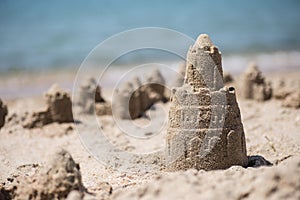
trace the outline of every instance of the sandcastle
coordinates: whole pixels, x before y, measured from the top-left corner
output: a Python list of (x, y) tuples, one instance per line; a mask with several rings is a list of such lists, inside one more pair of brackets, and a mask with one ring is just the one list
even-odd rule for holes
[(140, 101), (140, 93), (138, 89), (140, 86), (140, 81), (136, 76), (131, 82), (127, 82), (125, 83), (119, 88), (115, 91), (115, 97), (113, 98), (113, 102), (112, 106), (114, 115), (116, 118), (125, 119), (129, 119), (133, 118), (134, 119), (140, 116), (141, 112), (140, 113), (141, 108)]
[(154, 95), (158, 95), (157, 99), (165, 102), (168, 100), (165, 97), (165, 86), (166, 82), (164, 78), (158, 69), (156, 69), (152, 71), (152, 72), (146, 79), (147, 84), (146, 85), (150, 88), (149, 92), (152, 92), (156, 94)]
[(2, 100), (0, 98), (0, 129), (4, 126), (5, 122), (6, 115), (8, 114), (7, 106), (3, 104)]
[(47, 106), (51, 116), (52, 121), (61, 123), (68, 122), (73, 122), (72, 105), (71, 99), (68, 93), (58, 86), (59, 85), (54, 84), (54, 85), (50, 87), (50, 88), (45, 95), (46, 99)]
[(47, 107), (45, 110), (31, 113), (26, 118), (23, 124), (23, 127), (28, 128), (41, 127), (47, 124), (54, 122), (62, 123), (69, 122), (73, 122), (72, 104), (71, 99), (68, 93), (59, 87), (59, 86), (55, 84), (50, 87), (50, 88), (45, 95)]
[(92, 77), (87, 77), (89, 78), (85, 79), (83, 83), (81, 84), (79, 93), (80, 97), (80, 98), (77, 104), (81, 106), (83, 111), (88, 113), (92, 112), (90, 107), (92, 106), (89, 104), (93, 104), (96, 102), (101, 102), (99, 103), (105, 102), (105, 101), (101, 95), (101, 89), (94, 78)]
[(242, 97), (246, 99), (253, 99), (259, 101), (264, 101), (270, 99), (272, 96), (272, 89), (270, 83), (265, 81), (265, 77), (261, 74), (261, 72), (258, 68), (258, 66), (254, 63), (250, 63), (246, 70), (242, 76), (242, 83), (240, 91), (239, 91)]
[(94, 78), (90, 77), (85, 80), (84, 81), (80, 87), (78, 103), (79, 107), (81, 108), (81, 112), (87, 114), (93, 114), (95, 110), (96, 115), (110, 115), (111, 113), (111, 105), (110, 103), (105, 101), (101, 94), (101, 89)]
[(185, 170), (191, 168), (208, 170), (221, 169), (227, 168), (233, 165), (237, 165), (246, 166), (248, 162), (246, 151), (245, 137), (239, 109), (236, 99), (235, 91), (233, 87), (224, 87), (222, 73), (221, 54), (216, 46), (214, 46), (207, 34), (202, 34), (198, 38), (195, 44), (189, 50), (187, 56), (186, 73), (184, 86), (172, 89), (171, 100), (171, 104), (169, 114), (169, 126), (167, 131), (166, 144), (166, 167), (168, 171)]
[(114, 116), (121, 119), (135, 119), (142, 116), (146, 110), (147, 110), (155, 103), (159, 101), (165, 102), (167, 98), (165, 96), (165, 86), (164, 88), (165, 81), (159, 70), (154, 70), (146, 80), (147, 82), (146, 84), (142, 84), (141, 80), (137, 77), (135, 77), (131, 80), (125, 83), (119, 88), (115, 91), (115, 96), (113, 99), (113, 104)]

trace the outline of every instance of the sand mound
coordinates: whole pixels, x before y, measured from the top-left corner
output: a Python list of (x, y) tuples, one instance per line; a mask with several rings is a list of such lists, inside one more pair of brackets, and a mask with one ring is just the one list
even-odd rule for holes
[(296, 80), (291, 78), (289, 79), (284, 79), (280, 78), (282, 79), (273, 80), (274, 89), (273, 92), (273, 97), (278, 100), (282, 100), (282, 106), (284, 107), (295, 108), (299, 108), (300, 106), (300, 82), (299, 78)]
[(284, 100), (282, 104), (285, 107), (300, 108), (300, 91), (295, 91), (295, 92), (287, 96)]
[(96, 194), (88, 193), (83, 185), (79, 165), (75, 162), (70, 154), (65, 150), (59, 150), (49, 158), (48, 162), (43, 166), (36, 164), (25, 165), (18, 167), (16, 171), (10, 176), (4, 184), (0, 184), (0, 199), (6, 200), (15, 199), (35, 199), (40, 200), (67, 199), (71, 200), (80, 199), (107, 199), (112, 192), (112, 188), (108, 183), (102, 182), (99, 186)]
[(287, 160), (274, 167), (251, 168), (247, 169), (237, 166), (232, 167), (224, 171), (219, 170), (217, 171), (204, 172), (206, 171), (189, 170), (185, 172), (178, 172), (166, 174), (157, 177), (151, 182), (134, 189), (114, 193), (111, 199), (221, 199), (277, 199), (300, 199), (300, 183), (299, 179), (300, 173), (300, 157), (295, 157)]
[(32, 165), (25, 167), (21, 167), (17, 172), (7, 179), (8, 180), (5, 184), (2, 189), (2, 194), (5, 198), (4, 199), (63, 199), (73, 190), (76, 190), (82, 193), (84, 190), (81, 179), (81, 175), (79, 169), (79, 165), (75, 163), (72, 157), (66, 150), (61, 150), (56, 153), (53, 156), (45, 166)]
[(273, 96), (275, 99), (279, 99), (280, 100), (284, 99), (289, 95), (292, 93), (292, 89), (291, 88), (286, 86), (286, 84), (284, 80), (280, 80), (273, 82), (274, 88), (273, 92)]

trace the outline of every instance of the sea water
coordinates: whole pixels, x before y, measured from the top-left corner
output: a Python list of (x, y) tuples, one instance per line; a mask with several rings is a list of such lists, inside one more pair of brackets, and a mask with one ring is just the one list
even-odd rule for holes
[[(194, 39), (201, 33), (208, 33), (214, 42), (221, 50), (226, 63), (226, 56), (230, 56), (228, 67), (237, 62), (236, 57), (263, 54), (271, 54), (279, 52), (296, 52), (300, 50), (300, 0), (263, 0), (241, 1), (237, 0), (219, 1), (198, 1), (194, 0), (188, 1), (178, 0), (120, 1), (101, 1), (91, 0), (87, 1), (61, 0), (44, 1), (32, 0), (23, 1), (13, 0), (0, 0), (0, 72), (16, 70), (68, 68), (78, 68), (90, 51), (97, 45), (115, 34), (131, 29), (145, 27), (162, 27), (178, 31)], [(149, 55), (159, 55), (156, 59), (172, 59), (172, 57), (159, 52), (153, 53), (146, 51), (130, 55), (123, 59), (127, 64), (142, 60)], [(161, 34), (158, 38), (162, 41), (169, 41), (177, 44), (167, 35)], [(126, 45), (135, 41), (124, 41), (110, 48), (116, 48), (121, 45)], [(99, 56), (99, 60), (104, 59), (108, 56), (104, 54)], [(145, 34), (138, 37), (147, 37)], [(282, 56), (286, 59), (286, 53)], [(110, 52), (108, 48), (107, 55)]]

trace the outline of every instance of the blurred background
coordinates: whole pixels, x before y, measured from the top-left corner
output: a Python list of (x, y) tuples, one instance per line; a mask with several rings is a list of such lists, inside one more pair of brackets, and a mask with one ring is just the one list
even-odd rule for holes
[[(281, 1), (277, 0), (262, 0), (242, 1), (237, 0), (225, 1), (195, 1), (170, 0), (164, 1), (159, 0), (143, 1), (100, 1), (92, 0), (88, 1), (60, 0), (45, 1), (31, 0), (24, 1), (12, 0), (0, 0), (0, 73), (12, 71), (70, 68), (77, 69), (88, 54), (96, 45), (113, 35), (126, 30), (141, 27), (161, 27), (173, 29), (196, 39), (199, 33), (208, 33), (214, 42), (221, 50), (228, 63), (235, 63), (238, 56), (251, 56), (259, 54), (269, 54), (281, 52), (285, 59), (290, 59), (297, 56), (300, 49), (300, 0)], [(130, 61), (134, 62), (140, 56), (132, 56)], [(167, 36), (161, 35), (159, 39), (168, 40)], [(273, 58), (266, 56), (265, 60)]]
[[(72, 91), (77, 71), (84, 60), (95, 47), (112, 36), (131, 29), (147, 27), (159, 27), (171, 29), (182, 33), (195, 40), (200, 33), (207, 33), (222, 52), (224, 71), (237, 75), (244, 71), (249, 62), (256, 61), (263, 73), (288, 71), (289, 72), (299, 71), (300, 67), (300, 0), (281, 1), (277, 0), (262, 0), (242, 1), (237, 0), (221, 1), (202, 1), (164, 0), (139, 1), (91, 0), (87, 1), (67, 0), (55, 0), (49, 1), (29, 0), (25, 1), (11, 0), (0, 0), (0, 98), (7, 99), (22, 97), (39, 96), (55, 82)], [(175, 70), (184, 59), (165, 51), (150, 49), (139, 50), (130, 52), (117, 58), (104, 76), (100, 76), (105, 66), (104, 62), (111, 59), (115, 51), (130, 45), (138, 40), (143, 41), (143, 37), (153, 37), (152, 33), (145, 32), (134, 37), (134, 42), (130, 39), (118, 40), (106, 46), (105, 50), (95, 54), (95, 59), (90, 62), (93, 69), (83, 75), (97, 77), (104, 77), (100, 85), (109, 91), (122, 76), (127, 73), (129, 68), (147, 63), (163, 63)], [(184, 54), (188, 51), (189, 45), (163, 32), (156, 34), (154, 42), (173, 46)], [(169, 73), (164, 73), (160, 67), (163, 75), (169, 77)], [(154, 66), (148, 69), (153, 70)]]

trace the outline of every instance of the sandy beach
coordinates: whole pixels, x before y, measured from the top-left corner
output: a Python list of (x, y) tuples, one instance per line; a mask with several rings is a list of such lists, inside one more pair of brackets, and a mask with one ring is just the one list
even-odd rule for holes
[(146, 200), (159, 199), (258, 200), (262, 199), (279, 200), (300, 200), (300, 2), (293, 0), (281, 1), (277, 0), (244, 2), (196, 1), (186, 2), (178, 0), (166, 1), (53, 1), (49, 2), (32, 0), (22, 1), (0, 1), (0, 200)]
[[(5, 125), (0, 131), (0, 146), (1, 158), (0, 177), (3, 184), (14, 172), (22, 173), (22, 166), (29, 166), (33, 164), (46, 165), (48, 159), (58, 148), (62, 148), (70, 152), (76, 163), (79, 163), (84, 187), (96, 198), (113, 199), (169, 199), (175, 197), (181, 199), (188, 199), (192, 197), (215, 199), (220, 195), (225, 199), (244, 199), (265, 198), (278, 199), (290, 197), (294, 199), (299, 198), (299, 191), (300, 138), (299, 134), (300, 128), (300, 120), (299, 109), (282, 107), (282, 100), (274, 99), (262, 102), (247, 100), (238, 97), (238, 103), (240, 107), (247, 145), (247, 156), (261, 156), (270, 162), (272, 166), (262, 166), (258, 168), (244, 168), (240, 166), (234, 166), (228, 169), (213, 171), (193, 170), (174, 172), (166, 172), (162, 164), (157, 164), (157, 167), (150, 167), (148, 171), (121, 171), (110, 166), (106, 166), (97, 161), (87, 150), (85, 144), (80, 139), (85, 133), (78, 134), (74, 123), (53, 123), (40, 128), (24, 129), (16, 116), (21, 116), (25, 112), (36, 110), (45, 106), (42, 94), (21, 98), (8, 99), (4, 101), (9, 110)], [(121, 148), (142, 151), (149, 145), (160, 147), (164, 144), (166, 127), (162, 130), (162, 134), (146, 146), (142, 144), (134, 144), (120, 133), (112, 116), (98, 116), (97, 120), (102, 122), (103, 129), (109, 129), (111, 140), (116, 142)], [(62, 72), (58, 76), (49, 74), (39, 74), (33, 82), (27, 75), (19, 75), (13, 78), (18, 81), (23, 88), (30, 87), (34, 84), (47, 86), (56, 81), (63, 86), (67, 86), (74, 77), (74, 73)], [(272, 82), (283, 80), (287, 83), (299, 82), (300, 70), (291, 72), (275, 72), (264, 74)], [(166, 115), (160, 115), (161, 110), (168, 111), (170, 102), (156, 104), (157, 109), (151, 111), (156, 120), (166, 120)], [(101, 94), (107, 99), (111, 99), (112, 91), (103, 88), (105, 92)], [(9, 85), (7, 81), (15, 81), (11, 78), (1, 79), (1, 88)], [(91, 125), (84, 131), (91, 132), (98, 128)], [(238, 85), (238, 75), (233, 76), (236, 81), (228, 84)], [(143, 119), (136, 119), (137, 123)], [(130, 163), (135, 166), (139, 163)]]

